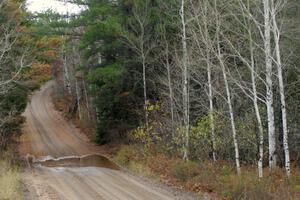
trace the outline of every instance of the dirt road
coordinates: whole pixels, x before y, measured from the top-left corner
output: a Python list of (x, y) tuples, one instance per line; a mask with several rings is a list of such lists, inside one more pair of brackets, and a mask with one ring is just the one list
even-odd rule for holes
[(21, 139), (21, 143), (20, 152), (24, 157), (33, 158), (34, 164), (24, 174), (24, 183), (26, 187), (26, 199), (35, 200), (113, 200), (117, 199), (124, 200), (153, 200), (190, 199), (176, 196), (169, 190), (156, 186), (124, 172), (104, 157), (97, 156), (97, 150), (93, 145), (89, 144), (87, 138), (82, 135), (79, 130), (69, 123), (55, 110), (50, 97), (53, 87), (54, 82), (49, 82), (33, 95), (31, 101), (28, 105), (24, 115), (27, 119), (23, 129), (24, 133)]

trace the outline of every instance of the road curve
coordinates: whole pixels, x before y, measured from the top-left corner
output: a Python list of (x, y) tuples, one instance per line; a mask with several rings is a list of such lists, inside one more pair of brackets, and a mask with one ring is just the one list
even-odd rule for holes
[(75, 155), (82, 155), (94, 153), (93, 147), (86, 142), (87, 140), (82, 133), (80, 134), (79, 130), (64, 119), (59, 112), (54, 109), (54, 106), (51, 100), (51, 93), (55, 84), (52, 80), (42, 87), (40, 91), (36, 92), (32, 97), (30, 103), (29, 102), (23, 115), (25, 116), (26, 122), (23, 128), (23, 134), (21, 138), (21, 144), (20, 151), (21, 155), (25, 155), (29, 154), (37, 157), (50, 155), (54, 157), (59, 157)]
[[(121, 170), (117, 170), (101, 167), (65, 167), (56, 166), (52, 167), (36, 166), (24, 173), (24, 183), (26, 188), (26, 199), (35, 200), (116, 200), (158, 200), (163, 199), (165, 200), (178, 199), (168, 191), (154, 186), (126, 173)], [(20, 154), (24, 156), (32, 155), (38, 160), (46, 159), (48, 157), (57, 158), (75, 156), (81, 156), (89, 154), (96, 154), (97, 152), (94, 146), (88, 143), (87, 139), (80, 133), (78, 129), (65, 120), (55, 109), (51, 101), (51, 93), (55, 82), (48, 82), (37, 92), (33, 96), (24, 113), (26, 120), (23, 130), (24, 133), (21, 138), (20, 145)]]

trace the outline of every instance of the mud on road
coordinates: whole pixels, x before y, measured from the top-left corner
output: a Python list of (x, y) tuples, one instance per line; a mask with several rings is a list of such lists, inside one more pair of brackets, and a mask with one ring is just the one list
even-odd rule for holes
[(24, 113), (26, 120), (23, 129), (23, 134), (21, 138), (19, 151), (22, 157), (26, 158), (28, 166), (23, 176), (23, 180), (25, 187), (25, 198), (29, 200), (124, 200), (149, 200), (194, 199), (194, 197), (181, 194), (175, 194), (172, 189), (168, 189), (148, 182), (124, 172), (116, 165), (103, 156), (99, 155), (96, 147), (87, 141), (89, 140), (73, 125), (65, 120), (59, 112), (55, 110), (51, 100), (51, 93), (53, 90), (54, 82), (50, 81), (34, 94)]

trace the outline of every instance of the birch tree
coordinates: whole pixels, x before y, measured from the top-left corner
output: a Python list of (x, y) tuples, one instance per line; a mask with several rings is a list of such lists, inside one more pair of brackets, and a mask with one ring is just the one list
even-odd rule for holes
[(88, 118), (88, 120), (91, 120), (90, 107), (90, 100), (87, 90), (86, 83), (84, 79), (83, 77), (82, 82), (84, 93), (85, 99), (87, 112)]
[(147, 33), (147, 29), (150, 28), (150, 14), (149, 1), (142, 3), (134, 0), (134, 4), (132, 9), (133, 19), (129, 21), (128, 25), (131, 30), (123, 34), (125, 38), (125, 43), (127, 43), (130, 48), (136, 53), (142, 66), (142, 78), (143, 86), (144, 108), (145, 124), (147, 131), (149, 124), (149, 116), (147, 106), (148, 108), (147, 85), (147, 65), (148, 67), (147, 61), (149, 57), (149, 54), (154, 47), (153, 41), (151, 41), (150, 34)]
[(162, 43), (164, 46), (164, 51), (163, 56), (163, 60), (162, 62), (166, 69), (167, 73), (167, 80), (168, 94), (171, 119), (171, 126), (172, 136), (174, 139), (175, 135), (175, 114), (174, 95), (172, 81), (172, 77), (171, 66), (172, 68), (170, 61), (170, 49), (169, 42), (167, 38), (166, 25), (162, 22), (161, 28), (162, 34)]
[(81, 77), (76, 76), (75, 78), (75, 82), (76, 96), (77, 107), (79, 119), (82, 120), (82, 116), (81, 103), (80, 104), (81, 100), (81, 93), (80, 86), (78, 82), (80, 82), (77, 80)]
[(219, 13), (217, 7), (217, 0), (215, 0), (214, 3), (215, 12), (216, 26), (216, 55), (220, 64), (223, 76), (226, 93), (228, 109), (229, 109), (230, 119), (232, 131), (233, 141), (235, 152), (235, 160), (237, 173), (240, 177), (241, 173), (240, 162), (239, 148), (237, 138), (237, 134), (234, 116), (234, 113), (232, 105), (232, 98), (229, 86), (226, 69), (225, 62), (224, 62), (220, 44), (220, 27), (221, 23)]
[(273, 96), (273, 79), (272, 81), (273, 73), (272, 59), (271, 48), (271, 28), (270, 7), (270, 0), (263, 0), (263, 4), (264, 24), (264, 49), (265, 57), (266, 79), (266, 103), (267, 107), (268, 129), (269, 151), (269, 166), (271, 171), (276, 165), (276, 145), (275, 124), (274, 117)]
[(206, 42), (205, 45), (206, 58), (207, 72), (208, 91), (209, 107), (210, 125), (211, 131), (212, 147), (213, 161), (216, 161), (216, 155), (215, 151), (216, 143), (215, 134), (214, 115), (214, 109), (213, 96), (212, 77), (212, 67), (211, 58), (210, 39), (208, 27), (208, 2), (206, 1), (204, 1), (204, 13), (203, 17), (204, 17), (203, 21), (204, 25), (204, 38)]
[[(264, 134), (262, 122), (258, 101), (257, 82), (257, 76), (255, 64), (254, 50), (255, 50), (251, 25), (251, 23), (248, 19), (248, 34), (249, 40), (250, 60), (251, 65), (250, 63), (251, 78), (252, 92), (253, 96), (252, 99), (255, 111), (256, 118), (258, 127), (259, 137), (259, 153), (258, 166), (258, 170), (259, 178), (263, 178), (263, 167), (264, 147)], [(247, 2), (247, 8), (250, 13), (250, 9), (249, 0)]]
[(181, 0), (181, 4), (180, 13), (182, 29), (182, 67), (183, 72), (182, 76), (183, 80), (183, 90), (182, 94), (183, 102), (183, 115), (184, 135), (184, 145), (183, 150), (184, 148), (183, 158), (184, 160), (188, 160), (188, 156), (189, 138), (190, 125), (189, 110), (189, 75), (188, 62), (187, 41), (186, 27), (185, 12), (185, 0)]
[(70, 75), (68, 67), (67, 60), (66, 50), (64, 46), (63, 44), (61, 52), (62, 56), (62, 60), (63, 72), (63, 76), (64, 86), (67, 90), (67, 91), (70, 95), (72, 94), (70, 82)]
[(259, 101), (265, 103), (264, 99), (260, 98), (257, 86), (257, 81), (263, 79), (259, 75), (257, 70), (258, 66), (257, 67), (256, 61), (255, 50), (258, 50), (257, 46), (257, 42), (253, 37), (255, 31), (253, 27), (253, 22), (251, 19), (250, 2), (251, 1), (247, 0), (246, 5), (243, 1), (239, 1), (239, 6), (237, 9), (242, 11), (241, 13), (242, 19), (240, 19), (239, 14), (231, 13), (231, 14), (237, 22), (239, 24), (244, 28), (246, 32), (245, 36), (245, 42), (248, 43), (248, 51), (246, 56), (241, 53), (244, 49), (242, 50), (237, 49), (233, 43), (228, 39), (226, 39), (227, 43), (234, 53), (250, 71), (251, 82), (251, 88), (244, 84), (245, 80), (238, 80), (235, 78), (233, 78), (234, 81), (248, 98), (250, 98), (253, 103), (256, 118), (258, 129), (258, 156), (259, 154), (258, 163), (258, 170), (259, 178), (263, 178), (263, 168), (264, 146), (264, 130), (262, 121), (261, 112), (259, 108)]
[(274, 38), (275, 48), (276, 59), (273, 59), (276, 61), (277, 69), (277, 73), (279, 85), (279, 89), (281, 105), (281, 114), (283, 137), (283, 141), (285, 160), (285, 166), (287, 175), (289, 178), (291, 174), (290, 161), (289, 149), (288, 140), (288, 134), (287, 115), (286, 106), (285, 95), (285, 91), (283, 77), (283, 72), (282, 70), (283, 66), (281, 57), (280, 42), (281, 31), (279, 29), (276, 17), (278, 11), (277, 7), (281, 5), (279, 0), (275, 6), (275, 0), (271, 0), (271, 7), (272, 29)]
[[(197, 52), (196, 56), (199, 61), (198, 68), (202, 69), (201, 68), (202, 62), (204, 60), (207, 82), (205, 83), (207, 90), (208, 103), (209, 103), (208, 107), (208, 112), (210, 123), (210, 135), (212, 150), (212, 155), (213, 161), (216, 161), (216, 138), (215, 134), (214, 103), (213, 101), (214, 97), (214, 92), (212, 80), (213, 75), (212, 72), (213, 65), (212, 44), (214, 43), (213, 39), (209, 33), (209, 24), (212, 23), (209, 13), (211, 8), (209, 3), (207, 0), (203, 0), (196, 3), (192, 3), (192, 14), (193, 22), (194, 26), (190, 26), (191, 31), (193, 36), (193, 40), (196, 47), (192, 50)], [(205, 81), (198, 80), (194, 80), (200, 83)], [(195, 72), (198, 73), (200, 72)]]
[(23, 18), (21, 17), (24, 13), (20, 8), (22, 3), (14, 1), (4, 0), (0, 2), (0, 148), (1, 152), (7, 148), (10, 141), (18, 132), (23, 121), (20, 115), (25, 109), (27, 101), (27, 92), (23, 84), (23, 71), (26, 67), (28, 70), (32, 63), (31, 62), (34, 57), (31, 47), (32, 43), (29, 42), (22, 31), (26, 29), (23, 25)]

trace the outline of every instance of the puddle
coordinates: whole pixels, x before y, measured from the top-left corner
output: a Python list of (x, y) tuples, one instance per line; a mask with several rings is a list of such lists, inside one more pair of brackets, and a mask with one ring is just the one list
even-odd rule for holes
[(103, 156), (99, 155), (86, 155), (88, 156), (76, 157), (65, 157), (54, 159), (56, 158), (52, 158), (41, 160), (37, 160), (33, 161), (32, 165), (40, 165), (46, 167), (98, 167), (111, 169), (118, 170), (119, 168), (118, 166), (107, 158)]

